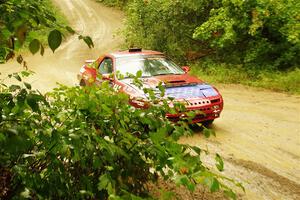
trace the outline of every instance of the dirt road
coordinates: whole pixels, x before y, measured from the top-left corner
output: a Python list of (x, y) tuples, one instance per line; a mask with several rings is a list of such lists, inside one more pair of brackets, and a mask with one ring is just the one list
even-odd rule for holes
[[(24, 56), (27, 62), (30, 70), (33, 70), (36, 74), (28, 80), (33, 86), (43, 92), (48, 91), (55, 87), (57, 82), (68, 85), (73, 85), (77, 83), (76, 75), (86, 59), (95, 59), (104, 53), (107, 52), (118, 49), (122, 41), (121, 36), (114, 37), (118, 29), (122, 28), (122, 24), (124, 16), (122, 12), (114, 9), (108, 8), (92, 0), (53, 0), (55, 4), (63, 12), (74, 29), (79, 33), (83, 35), (88, 35), (92, 37), (94, 42), (95, 48), (91, 49), (82, 41), (78, 41), (78, 36), (74, 35), (68, 38), (54, 54), (48, 49), (43, 57), (38, 54), (34, 55)], [(22, 70), (21, 66), (14, 62), (10, 62), (4, 65), (1, 65), (0, 71), (3, 77), (7, 74)]]
[[(224, 97), (225, 105), (221, 118), (216, 120), (212, 127), (216, 132), (217, 136), (206, 139), (202, 134), (198, 133), (195, 136), (181, 139), (181, 142), (196, 145), (209, 150), (212, 154), (217, 152), (225, 158), (225, 170), (223, 174), (236, 178), (242, 182), (246, 189), (246, 194), (242, 195), (243, 199), (300, 199), (300, 96), (294, 96), (235, 85), (219, 85), (218, 88)], [(204, 160), (213, 166), (214, 163), (210, 156), (204, 156)]]
[[(212, 153), (217, 152), (225, 158), (225, 175), (234, 177), (243, 183), (246, 189), (246, 193), (241, 195), (241, 199), (300, 199), (300, 96), (293, 96), (234, 85), (219, 85), (218, 87), (224, 96), (225, 104), (224, 111), (220, 119), (216, 120), (213, 126), (217, 134), (216, 138), (205, 139), (202, 134), (198, 133), (194, 137), (182, 138), (181, 142), (188, 143), (206, 148)], [(27, 57), (29, 68), (37, 73), (29, 80), (38, 90), (47, 91), (54, 87), (56, 82), (71, 85), (77, 84), (76, 75), (85, 59), (95, 58), (105, 52), (118, 49), (122, 41), (121, 36), (113, 37), (116, 30), (121, 27), (124, 16), (121, 12), (103, 6), (91, 0), (54, 0), (59, 8), (63, 10), (72, 25), (78, 32), (92, 36), (96, 47), (90, 50), (82, 41), (78, 41), (76, 36), (71, 37), (53, 54), (48, 50), (44, 57), (37, 55)], [(4, 74), (15, 72), (21, 68), (16, 63), (12, 62), (0, 66), (0, 71)], [(213, 164), (212, 160), (208, 157), (203, 157), (209, 164)]]

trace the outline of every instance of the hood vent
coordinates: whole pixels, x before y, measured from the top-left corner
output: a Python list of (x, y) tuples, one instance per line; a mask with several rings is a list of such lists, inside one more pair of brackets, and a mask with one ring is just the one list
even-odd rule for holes
[(185, 83), (187, 81), (183, 80), (172, 80), (174, 81), (169, 81), (166, 83), (176, 83), (174, 84), (179, 83)]
[(198, 83), (188, 82), (187, 82), (184, 80), (173, 80), (175, 81), (170, 81), (166, 82), (165, 86), (166, 88), (179, 87), (190, 86), (194, 86), (198, 85)]

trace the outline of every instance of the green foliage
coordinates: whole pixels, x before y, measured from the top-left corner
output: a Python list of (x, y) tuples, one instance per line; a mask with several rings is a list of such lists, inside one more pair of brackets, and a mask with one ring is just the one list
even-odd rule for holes
[(209, 45), (223, 56), (225, 60), (230, 63), (232, 54), (239, 57), (239, 62), (249, 66), (252, 64), (261, 65), (261, 67), (267, 67), (271, 69), (286, 69), (300, 65), (298, 57), (300, 53), (300, 17), (299, 13), (300, 7), (300, 2), (296, 0), (288, 0), (290, 1), (280, 0), (276, 1), (260, 0), (241, 1), (233, 0), (224, 0), (219, 5), (211, 9), (209, 18), (206, 22), (197, 27), (193, 36), (196, 39), (209, 42)]
[(97, 0), (95, 1), (103, 3), (108, 6), (112, 6), (122, 8), (124, 8), (130, 0)]
[(62, 35), (60, 31), (56, 30), (52, 30), (49, 34), (48, 38), (48, 42), (49, 46), (53, 52), (59, 47), (62, 41)]
[(224, 163), (220, 155), (218, 154), (217, 153), (215, 158), (216, 162), (216, 166), (219, 171), (223, 171), (224, 169)]
[(190, 0), (186, 1), (154, 0), (149, 1), (135, 0), (137, 1), (132, 1), (128, 4), (127, 13), (127, 26), (125, 32), (127, 40), (127, 46), (139, 46), (144, 48), (153, 49), (165, 52), (170, 55), (179, 62), (183, 63), (185, 57), (188, 52), (195, 51), (206, 50), (205, 46), (200, 42), (192, 38), (194, 30), (197, 26), (205, 21), (208, 16), (210, 9), (212, 5), (211, 2), (202, 0), (198, 1)]
[[(106, 81), (99, 87), (88, 87), (84, 88), (76, 87), (70, 88), (63, 86), (45, 95), (33, 90), (28, 83), (22, 83), (23, 76), (28, 76), (27, 71), (22, 74), (13, 74), (9, 77), (19, 80), (19, 85), (6, 86), (2, 84), (0, 90), (0, 171), (5, 171), (7, 175), (5, 187), (0, 194), (3, 199), (19, 198), (58, 199), (109, 199), (133, 199), (150, 198), (147, 192), (146, 183), (157, 181), (158, 177), (168, 180), (173, 180), (178, 184), (186, 186), (192, 192), (198, 182), (207, 185), (211, 191), (223, 190), (227, 193), (232, 193), (231, 189), (221, 183), (224, 178), (211, 172), (200, 160), (201, 148), (176, 143), (180, 135), (191, 134), (189, 127), (185, 122), (174, 124), (167, 120), (165, 116), (170, 110), (167, 100), (160, 101), (148, 99), (152, 106), (148, 109), (137, 109), (128, 105), (128, 97), (124, 94), (116, 93)], [(218, 157), (217, 166), (222, 167), (222, 160)]]
[(259, 79), (252, 83), (253, 86), (260, 87), (268, 88), (277, 91), (283, 91), (288, 92), (294, 94), (300, 94), (300, 70), (299, 68), (292, 71), (284, 72), (263, 72), (259, 74), (258, 78)]
[(281, 0), (277, 1), (259, 0), (251, 0), (247, 1), (237, 0), (208, 1), (200, 0), (177, 1), (171, 0), (132, 0), (127, 2), (127, 24), (125, 32), (127, 47), (132, 46), (137, 46), (162, 51), (183, 64), (188, 60), (193, 60), (201, 58), (205, 56), (209, 56), (215, 60), (229, 64), (240, 64), (243, 68), (260, 70), (264, 69), (281, 70), (292, 69), (299, 66), (300, 42), (300, 15), (299, 17), (300, 3), (298, 0)]
[[(26, 40), (21, 49), (16, 51), (16, 52), (21, 54), (22, 53), (27, 51), (28, 46), (30, 42), (31, 41), (35, 39), (39, 40), (42, 46), (40, 47), (44, 47), (48, 46), (48, 36), (51, 31), (55, 29), (60, 30), (64, 37), (68, 37), (69, 33), (67, 29), (68, 22), (66, 17), (52, 1), (48, 0), (44, 0), (43, 3), (46, 8), (53, 13), (53, 15), (56, 19), (55, 24), (54, 24), (50, 27), (42, 25), (32, 29), (26, 36)], [(76, 33), (72, 33), (70, 34), (74, 34)], [(42, 52), (41, 55), (43, 55)]]
[(81, 40), (82, 38), (84, 41), (88, 46), (90, 48), (94, 47), (93, 41), (92, 40), (90, 36), (84, 36), (80, 35), (78, 38)]
[[(0, 1), (0, 14), (1, 12), (0, 21), (0, 64), (6, 61), (15, 57), (15, 51), (19, 49), (28, 43), (30, 52), (34, 54), (40, 51), (42, 56), (44, 53), (44, 43), (43, 39), (45, 35), (48, 36), (48, 43), (53, 52), (59, 47), (62, 41), (63, 32), (68, 32), (72, 34), (77, 33), (70, 27), (64, 25), (66, 24), (61, 24), (61, 20), (58, 22), (55, 11), (51, 10), (54, 8), (48, 0), (30, 0), (26, 1), (20, 0), (6, 0), (4, 1)], [(90, 47), (92, 47), (91, 37), (79, 35), (83, 38), (85, 43)], [(23, 59), (18, 59), (18, 62), (22, 63)]]
[(269, 70), (246, 69), (241, 65), (234, 64), (229, 64), (221, 62), (217, 62), (211, 59), (201, 59), (203, 61), (192, 64), (191, 73), (202, 78), (204, 80), (209, 82), (230, 84), (228, 83), (241, 84), (251, 86), (264, 88), (282, 92), (287, 92), (293, 94), (300, 94), (300, 70), (296, 68), (295, 70), (291, 70), (284, 72)]
[(41, 45), (39, 41), (40, 40), (35, 39), (31, 41), (29, 45), (29, 49), (31, 52), (33, 54), (37, 53), (39, 50)]

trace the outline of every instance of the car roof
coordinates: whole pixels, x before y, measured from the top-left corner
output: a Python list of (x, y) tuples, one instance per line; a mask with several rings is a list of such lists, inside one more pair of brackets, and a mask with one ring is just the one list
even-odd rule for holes
[(128, 50), (124, 50), (126, 51), (119, 51), (109, 54), (111, 55), (115, 57), (115, 58), (126, 57), (130, 56), (143, 55), (165, 55), (162, 53), (157, 51), (147, 50), (142, 50), (132, 51), (132, 52)]

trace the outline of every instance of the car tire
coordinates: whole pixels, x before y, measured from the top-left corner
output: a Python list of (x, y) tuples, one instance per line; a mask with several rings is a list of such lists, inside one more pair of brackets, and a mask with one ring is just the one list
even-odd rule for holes
[(86, 86), (86, 84), (84, 80), (82, 79), (79, 84), (81, 86)]
[(213, 125), (211, 124), (215, 121), (213, 120), (208, 120), (201, 123), (206, 127), (209, 127)]

